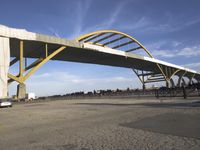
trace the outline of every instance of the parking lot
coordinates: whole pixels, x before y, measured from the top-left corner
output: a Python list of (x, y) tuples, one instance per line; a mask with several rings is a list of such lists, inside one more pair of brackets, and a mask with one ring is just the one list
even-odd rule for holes
[(47, 150), (62, 149), (72, 150), (77, 149), (85, 150), (94, 149), (104, 149), (108, 150), (113, 149), (152, 149), (175, 149), (186, 150), (190, 149), (195, 150), (200, 150), (200, 102), (196, 100), (149, 100), (135, 100), (127, 99), (119, 100), (109, 99), (99, 100), (61, 100), (31, 103), (16, 104), (11, 108), (6, 108), (0, 109), (0, 149), (5, 150), (25, 150), (29, 149), (38, 150), (43, 149)]

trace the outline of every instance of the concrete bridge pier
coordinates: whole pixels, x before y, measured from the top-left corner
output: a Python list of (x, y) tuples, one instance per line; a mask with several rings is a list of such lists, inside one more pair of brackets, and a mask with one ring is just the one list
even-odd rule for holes
[(20, 99), (25, 99), (26, 95), (26, 85), (23, 83), (19, 83), (17, 86), (17, 98)]

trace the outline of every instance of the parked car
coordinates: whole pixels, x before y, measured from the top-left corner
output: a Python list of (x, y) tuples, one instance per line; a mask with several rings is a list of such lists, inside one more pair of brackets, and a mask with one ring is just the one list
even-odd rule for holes
[(1, 100), (0, 98), (0, 107), (12, 107), (12, 101), (10, 100)]

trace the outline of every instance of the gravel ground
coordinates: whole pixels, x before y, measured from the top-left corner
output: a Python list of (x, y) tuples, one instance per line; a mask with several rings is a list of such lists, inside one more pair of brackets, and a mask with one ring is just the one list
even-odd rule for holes
[(129, 99), (117, 100), (105, 99), (103, 100), (62, 100), (34, 103), (26, 103), (12, 106), (14, 108), (6, 108), (0, 109), (0, 150), (25, 150), (29, 149), (36, 150), (52, 150), (56, 149), (61, 150), (74, 150), (78, 149), (83, 150), (97, 149), (114, 150), (127, 150), (131, 149), (138, 150), (148, 149), (155, 150), (167, 149), (179, 150), (200, 150), (200, 105), (199, 101), (167, 100), (162, 101), (158, 100), (133, 100)]

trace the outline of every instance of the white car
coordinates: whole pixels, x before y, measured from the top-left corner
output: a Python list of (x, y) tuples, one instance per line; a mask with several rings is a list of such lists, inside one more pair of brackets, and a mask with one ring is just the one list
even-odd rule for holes
[(0, 99), (0, 107), (12, 107), (12, 102), (8, 101), (1, 101)]

